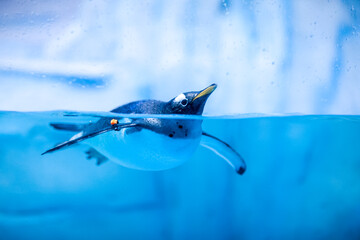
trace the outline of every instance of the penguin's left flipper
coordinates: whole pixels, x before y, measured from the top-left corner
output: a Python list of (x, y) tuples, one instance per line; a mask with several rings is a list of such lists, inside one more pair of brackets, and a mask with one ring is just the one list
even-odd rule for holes
[(205, 132), (202, 132), (202, 138), (200, 144), (204, 147), (209, 149), (222, 158), (227, 161), (227, 163), (233, 167), (236, 172), (241, 175), (245, 172), (246, 168), (246, 165), (244, 160), (242, 156), (237, 152), (227, 143), (216, 137), (209, 134)]
[(84, 153), (87, 155), (87, 159), (92, 160), (90, 159), (95, 158), (96, 160), (96, 165), (100, 165), (109, 160), (108, 158), (103, 155), (98, 151), (95, 149), (91, 147)]
[(126, 128), (135, 127), (139, 125), (136, 123), (124, 123), (126, 124), (122, 124), (110, 125), (100, 129), (101, 130), (94, 131), (88, 134), (84, 135), (80, 135), (79, 137), (70, 139), (69, 141), (66, 141), (46, 151), (41, 154), (42, 155), (55, 151), (60, 149), (74, 144), (82, 141), (89, 138), (94, 137), (100, 134), (105, 133), (112, 130), (118, 131), (124, 128)]

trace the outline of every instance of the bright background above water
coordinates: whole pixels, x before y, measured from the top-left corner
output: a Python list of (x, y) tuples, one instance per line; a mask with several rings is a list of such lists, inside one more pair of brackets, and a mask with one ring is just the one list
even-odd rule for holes
[(168, 100), (181, 92), (201, 89), (215, 81), (219, 86), (206, 107), (206, 113), (213, 115), (256, 112), (267, 113), (285, 113), (294, 112), (324, 114), (358, 114), (360, 110), (360, 54), (360, 35), (359, 1), (238, 1), (224, 0), (180, 1), (79, 1), (67, 0), (59, 1), (7, 1), (0, 2), (0, 110), (48, 110), (63, 109), (95, 111), (106, 111), (129, 101), (147, 98)]

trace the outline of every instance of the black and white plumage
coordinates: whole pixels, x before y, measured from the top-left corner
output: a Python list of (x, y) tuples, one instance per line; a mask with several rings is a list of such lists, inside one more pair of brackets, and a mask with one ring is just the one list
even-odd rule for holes
[[(202, 119), (152, 118), (122, 118), (115, 124), (111, 124), (112, 117), (102, 117), (97, 122), (83, 125), (62, 123), (50, 123), (55, 129), (79, 132), (69, 140), (54, 147), (43, 153), (44, 154), (52, 152), (74, 144), (80, 142), (87, 144), (91, 147), (87, 152), (89, 158), (96, 158), (99, 164), (109, 159), (114, 161), (126, 167), (145, 170), (162, 170), (172, 168), (179, 165), (190, 158), (200, 143), (205, 147), (211, 150), (227, 161), (239, 174), (243, 174), (246, 168), (243, 158), (228, 144), (216, 137), (202, 131)], [(121, 106), (111, 111), (112, 113), (131, 114), (174, 114), (201, 115), (207, 100), (211, 93), (216, 89), (217, 85), (213, 84), (203, 90), (183, 93), (167, 102), (152, 100), (145, 100), (132, 102)]]

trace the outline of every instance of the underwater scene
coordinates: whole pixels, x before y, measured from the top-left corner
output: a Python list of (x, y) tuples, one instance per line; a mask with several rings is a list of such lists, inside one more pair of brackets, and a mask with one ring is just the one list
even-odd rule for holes
[(0, 5), (0, 240), (55, 239), (242, 239), (246, 240), (291, 239), (360, 239), (360, 0), (179, 0), (173, 1), (151, 0), (1, 0)]
[[(41, 156), (45, 150), (70, 137), (71, 133), (58, 131), (49, 126), (49, 122), (83, 122), (95, 120), (77, 113), (51, 112), (21, 113), (16, 112), (1, 112), (0, 151), (1, 155), (0, 170), (0, 230), (4, 239), (84, 239), (140, 239), (177, 239), (192, 238), (225, 239), (293, 239), (307, 238), (328, 239), (355, 239), (360, 237), (359, 227), (360, 217), (360, 150), (360, 116), (323, 115), (265, 116), (252, 115), (215, 117), (204, 117), (203, 130), (225, 140), (244, 157), (248, 168), (243, 175), (237, 174), (224, 160), (204, 147), (199, 146), (194, 155), (179, 167), (163, 171), (141, 171), (127, 168), (110, 161), (98, 166), (94, 160), (86, 160), (86, 147), (79, 144), (58, 152)], [(136, 146), (127, 145), (130, 150)]]

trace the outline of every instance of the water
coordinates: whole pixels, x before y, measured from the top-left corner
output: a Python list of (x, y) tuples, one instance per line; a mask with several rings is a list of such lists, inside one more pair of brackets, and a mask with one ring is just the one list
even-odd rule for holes
[(72, 133), (53, 130), (48, 122), (84, 122), (95, 121), (98, 116), (112, 116), (108, 113), (90, 112), (75, 113), (63, 112), (40, 112), (34, 113), (0, 112), (0, 215), (0, 233), (3, 239), (80, 239), (125, 239), (182, 239), (186, 238), (219, 239), (360, 239), (360, 116), (324, 115), (284, 115), (272, 116), (257, 114), (209, 117), (204, 118), (203, 129), (227, 142), (245, 158), (248, 167), (243, 176), (238, 175), (220, 158), (208, 150), (200, 147), (189, 161), (174, 169), (157, 172), (132, 170), (110, 162), (97, 167), (94, 161), (87, 161), (83, 152), (85, 148), (81, 145), (44, 156), (39, 155), (45, 150), (71, 137)]

